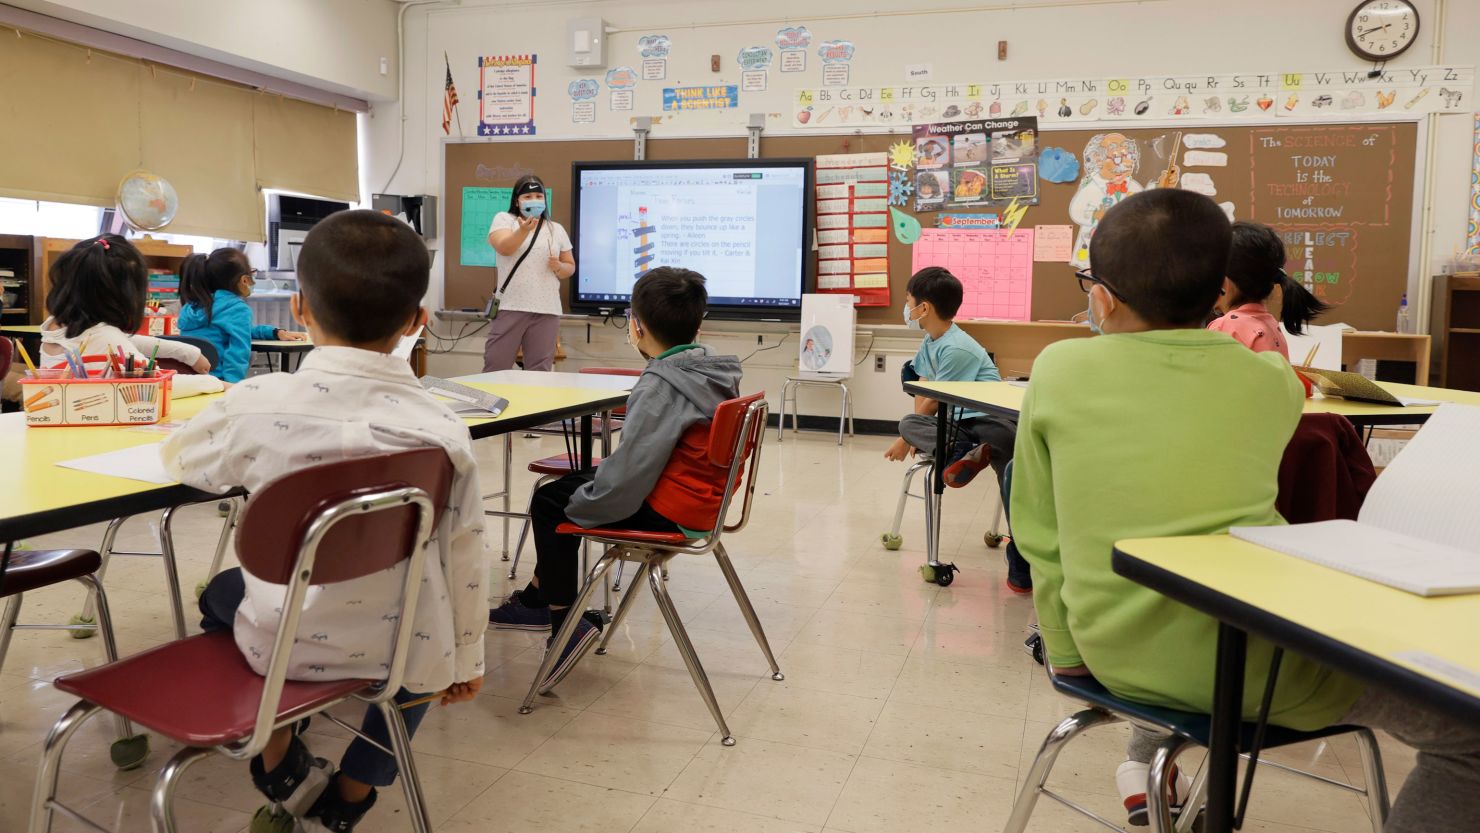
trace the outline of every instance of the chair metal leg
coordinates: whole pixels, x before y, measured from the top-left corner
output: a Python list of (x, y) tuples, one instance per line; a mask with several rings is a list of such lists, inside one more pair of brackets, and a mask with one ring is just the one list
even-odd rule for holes
[[(608, 625), (596, 652), (599, 655), (606, 655), (607, 647), (618, 627), (624, 620), (640, 592), (641, 586), (651, 569), (651, 564), (644, 562), (639, 565), (626, 594), (622, 596), (611, 621)], [(626, 561), (619, 561), (617, 565), (618, 572), (623, 567)]]
[[(506, 432), (503, 436), (503, 477), (502, 500), (503, 510), (506, 514), (511, 511), (513, 436)], [(505, 515), (502, 521), (502, 560), (509, 561), (509, 540), (510, 532), (509, 517)], [(514, 575), (511, 569), (510, 578)]]
[(616, 566), (613, 582), (611, 586), (611, 591), (618, 593), (621, 591), (621, 583), (626, 561), (621, 561)]
[(173, 506), (164, 510), (161, 516), (160, 531), (161, 554), (164, 564), (167, 587), (170, 594), (170, 605), (178, 639), (183, 639), (187, 637), (179, 578), (174, 549), (172, 533), (172, 524), (174, 513), (178, 510), (179, 506)]
[(241, 498), (231, 498), (226, 501), (227, 507), (227, 513), (224, 519), (222, 528), (208, 573), (205, 579), (207, 583), (220, 571), (227, 543), (235, 526), (241, 503)]
[(1374, 733), (1369, 729), (1363, 728), (1354, 733), (1362, 763), (1365, 782), (1365, 795), (1374, 833), (1381, 833), (1386, 823), (1390, 809), (1388, 789), (1379, 746)]
[(924, 495), (927, 557), (927, 564), (933, 567), (940, 567), (939, 554), (940, 517), (942, 502), (942, 495), (935, 492), (934, 485), (934, 461), (932, 460), (924, 469), (926, 475)]
[[(101, 559), (99, 568), (93, 573), (99, 582), (103, 581), (110, 559), (115, 547), (116, 538), (119, 530), (128, 518), (114, 518), (107, 526), (98, 551)], [(93, 601), (90, 595), (86, 602), (82, 613), (77, 622), (93, 622), (95, 613)]]
[(791, 389), (791, 384), (788, 382), (783, 384), (777, 416), (777, 441), (780, 442), (784, 441), (784, 434), (786, 418), (788, 393)]
[(721, 743), (725, 746), (734, 746), (736, 741), (729, 729), (707, 676), (662, 580), (656, 572), (649, 571), (648, 582), (677, 647), (694, 682), (713, 717), (721, 734)]
[(79, 700), (50, 729), (43, 745), (42, 756), (34, 789), (30, 820), (29, 833), (49, 833), (52, 825), (53, 804), (55, 803), (62, 756), (67, 744), (78, 728), (102, 707), (86, 701)]
[(387, 699), (377, 704), (390, 735), (390, 745), (395, 758), (413, 827), (416, 833), (431, 833), (432, 827), (428, 810), (415, 764), (410, 738), (399, 710), (393, 700)]
[(841, 400), (840, 405), (840, 418), (838, 430), (838, 445), (842, 447), (844, 440), (844, 433), (848, 410), (848, 390), (845, 384), (839, 382), (838, 385), (840, 389)]
[(1192, 833), (1197, 819), (1206, 803), (1208, 768), (1205, 761), (1194, 774), (1191, 787), (1183, 805), (1183, 810), (1176, 823), (1176, 833)]
[(584, 584), (570, 608), (571, 612), (557, 633), (553, 634), (541, 664), (519, 709), (520, 714), (531, 713), (535, 696), (542, 692), (543, 684), (556, 663), (562, 650), (574, 633), (597, 582), (605, 582), (607, 572), (618, 557), (615, 552), (609, 551), (602, 555), (595, 566), (592, 574)]
[(926, 461), (913, 462), (906, 471), (902, 482), (893, 522), (891, 528), (891, 536), (897, 537), (901, 528), (904, 514), (908, 499), (912, 496), (910, 491), (914, 478), (919, 470), (930, 464)]
[[(93, 575), (83, 575), (75, 579), (89, 589), (97, 603), (97, 628), (101, 634), (107, 663), (115, 662), (119, 659), (116, 643), (115, 632), (112, 625), (111, 615), (106, 596), (101, 584)], [(130, 739), (135, 736), (132, 725), (126, 717), (114, 714), (120, 741)]]
[(1076, 736), (1093, 727), (1119, 722), (1119, 718), (1108, 712), (1096, 709), (1085, 709), (1063, 720), (1046, 736), (1025, 778), (1008, 820), (1003, 829), (1005, 833), (1022, 833), (1026, 828), (1040, 794), (1045, 792), (1044, 786), (1063, 747)]
[(714, 555), (753, 635), (766, 658), (771, 670), (773, 681), (783, 681), (784, 677), (774, 656), (760, 621), (746, 592), (722, 544), (717, 544), (714, 550)]
[(1168, 799), (1173, 783), (1176, 759), (1194, 742), (1174, 734), (1158, 745), (1150, 764), (1147, 781), (1147, 800), (1148, 820), (1151, 833), (1174, 833), (1174, 824)]
[(0, 612), (0, 670), (3, 670), (4, 662), (22, 604), (24, 594), (16, 593), (6, 598), (3, 612)]
[(174, 817), (173, 802), (180, 778), (190, 766), (203, 758), (213, 754), (213, 748), (187, 747), (182, 749), (171, 758), (161, 770), (151, 795), (150, 805), (152, 825), (154, 833), (179, 833), (179, 828)]

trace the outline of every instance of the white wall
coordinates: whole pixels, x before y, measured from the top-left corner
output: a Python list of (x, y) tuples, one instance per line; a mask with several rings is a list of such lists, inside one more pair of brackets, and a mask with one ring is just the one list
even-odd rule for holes
[[(335, 92), (380, 102), (394, 101), (398, 94), (396, 68), (396, 13), (400, 5), (389, 0), (5, 0), (8, 4), (278, 77)], [(380, 74), (380, 58), (389, 60), (388, 73)]]

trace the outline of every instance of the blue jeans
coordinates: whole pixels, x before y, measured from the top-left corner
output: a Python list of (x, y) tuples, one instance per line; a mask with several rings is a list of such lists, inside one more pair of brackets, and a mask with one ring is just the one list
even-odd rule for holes
[[(222, 571), (212, 579), (198, 601), (202, 616), (201, 626), (205, 632), (231, 631), (237, 609), (245, 597), (245, 586), (240, 567)], [(342, 755), (339, 770), (344, 776), (374, 787), (386, 787), (393, 784), (398, 770), (394, 759), (357, 736)], [(389, 731), (377, 707), (370, 705), (359, 729), (384, 747), (390, 748)], [(414, 735), (430, 704), (424, 703), (402, 710), (401, 715), (409, 736)], [(426, 695), (402, 688), (395, 695), (395, 703), (400, 704)]]

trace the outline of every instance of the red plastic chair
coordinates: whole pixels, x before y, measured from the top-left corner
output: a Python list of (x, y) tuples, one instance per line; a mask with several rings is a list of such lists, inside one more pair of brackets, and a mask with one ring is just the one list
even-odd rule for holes
[[(768, 409), (763, 392), (726, 401), (718, 407), (711, 423), (708, 450), (708, 461), (724, 475), (726, 485), (713, 528), (703, 538), (691, 539), (681, 533), (664, 533), (608, 528), (586, 529), (571, 523), (560, 524), (556, 532), (581, 536), (584, 540), (607, 546), (571, 607), (583, 611), (594, 589), (603, 584), (607, 573), (616, 563), (629, 561), (638, 564), (638, 571), (603, 636), (596, 653), (605, 654), (607, 644), (628, 613), (636, 596), (636, 587), (646, 579), (693, 680), (719, 728), (725, 747), (735, 743), (705, 672), (659, 573), (671, 559), (680, 556), (713, 554), (743, 614), (770, 667), (772, 680), (784, 680), (758, 617), (722, 544), (722, 534), (742, 530), (749, 521)], [(542, 685), (582, 617), (571, 615), (553, 638), (519, 711), (530, 713), (535, 696), (550, 690)], [(742, 495), (740, 519), (732, 524), (725, 522), (735, 495)]]
[[(429, 540), (449, 495), (453, 467), (442, 449), (430, 448), (343, 461), (309, 468), (277, 479), (252, 497), (236, 536), (242, 568), (263, 581), (286, 585), (281, 624), (264, 675), (257, 674), (242, 656), (231, 633), (215, 632), (179, 640), (88, 671), (59, 678), (55, 687), (82, 698), (55, 723), (45, 742), (32, 811), (32, 833), (47, 833), (55, 809), (76, 815), (55, 799), (61, 759), (68, 740), (89, 717), (103, 708), (135, 721), (185, 746), (162, 769), (150, 804), (155, 832), (176, 833), (172, 802), (178, 781), (189, 766), (214, 751), (245, 761), (262, 751), (274, 730), (353, 698), (377, 705), (390, 730), (393, 750), (417, 831), (431, 830), (404, 723), (392, 699), (402, 683)], [(308, 587), (338, 583), (396, 567), (405, 561), (400, 610), (385, 680), (355, 679), (314, 682), (285, 679)]]
[(14, 345), (10, 338), (0, 338), (0, 379), (4, 378), (8, 372), (14, 356)]

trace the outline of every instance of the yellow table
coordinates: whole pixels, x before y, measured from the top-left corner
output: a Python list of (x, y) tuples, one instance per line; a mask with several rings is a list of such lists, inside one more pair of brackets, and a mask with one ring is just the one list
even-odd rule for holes
[(269, 356), (269, 369), (271, 365), (271, 356), (278, 355), (278, 371), (289, 372), (289, 356), (299, 356), (291, 368), (296, 370), (297, 364), (301, 362), (301, 356), (313, 350), (315, 345), (310, 341), (266, 340), (253, 340), (251, 346), (252, 352), (265, 354)]
[(1475, 628), (1480, 619), (1480, 595), (1423, 598), (1223, 535), (1119, 541), (1111, 559), (1116, 573), (1216, 618), (1220, 623), (1215, 676), (1207, 831), (1227, 831), (1232, 817), (1247, 633), (1339, 668), (1343, 672), (1424, 701), (1467, 722), (1480, 724), (1480, 640), (1475, 639)]
[(0, 337), (39, 337), (41, 330), (40, 325), (0, 325)]
[[(1027, 388), (1011, 382), (918, 382), (905, 385), (905, 391), (927, 396), (958, 406), (1015, 417), (1020, 410)], [(1402, 407), (1366, 403), (1335, 398), (1306, 399), (1304, 413), (1330, 413), (1344, 416), (1358, 426), (1422, 423), (1433, 413), (1436, 406)], [(1480, 406), (1480, 393), (1468, 391), (1384, 382), (1378, 382), (1380, 386), (1398, 397), (1475, 405)]]

